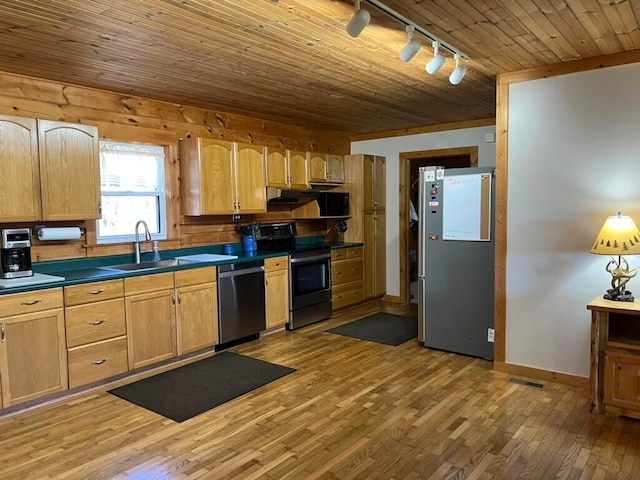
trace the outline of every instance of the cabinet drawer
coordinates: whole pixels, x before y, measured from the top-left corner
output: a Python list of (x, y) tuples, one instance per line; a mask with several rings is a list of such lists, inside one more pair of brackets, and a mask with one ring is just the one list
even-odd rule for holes
[(217, 269), (216, 267), (204, 267), (194, 269), (178, 271), (174, 272), (175, 287), (182, 287), (199, 284), (215, 282)]
[(364, 301), (363, 281), (356, 281), (334, 286), (332, 289), (332, 308), (334, 310)]
[(65, 287), (64, 294), (65, 306), (79, 305), (91, 302), (102, 301), (124, 296), (123, 279), (116, 280), (112, 280)]
[(269, 272), (279, 270), (283, 270), (288, 269), (288, 257), (285, 256), (281, 257), (268, 258), (266, 259), (264, 261), (265, 272)]
[(621, 408), (640, 412), (640, 357), (629, 353), (612, 350), (605, 353), (605, 367), (604, 400), (605, 404), (615, 406)]
[(63, 308), (63, 295), (62, 288), (55, 288), (29, 292), (19, 293), (0, 296), (0, 317), (11, 316), (59, 308)]
[(152, 274), (129, 278), (125, 278), (124, 281), (125, 294), (128, 296), (135, 294), (152, 292), (171, 289), (174, 288), (174, 272), (168, 272), (166, 273)]
[(70, 388), (76, 387), (108, 378), (128, 371), (127, 348), (127, 341), (126, 336), (74, 348), (68, 351), (69, 383)]
[(65, 308), (65, 315), (67, 338), (67, 345), (69, 348), (106, 339), (124, 335), (126, 334), (125, 311), (124, 298)]
[(347, 259), (348, 257), (348, 249), (342, 248), (338, 249), (332, 249), (331, 252), (331, 257), (332, 261), (343, 260)]
[(362, 258), (363, 256), (363, 247), (349, 247), (347, 250), (347, 254), (348, 258), (352, 259), (355, 258)]
[(332, 285), (338, 285), (343, 283), (355, 281), (363, 279), (363, 263), (362, 259), (354, 259), (352, 260), (348, 260), (337, 262), (332, 265)]

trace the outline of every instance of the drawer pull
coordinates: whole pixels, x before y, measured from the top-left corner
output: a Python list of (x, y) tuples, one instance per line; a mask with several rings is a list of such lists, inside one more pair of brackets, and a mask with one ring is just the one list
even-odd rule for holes
[(105, 358), (101, 360), (93, 361), (90, 363), (93, 365), (101, 365), (109, 360), (109, 358)]
[(6, 332), (5, 329), (5, 324), (3, 323), (1, 324), (0, 325), (0, 342), (4, 344)]
[(103, 289), (99, 289), (97, 290), (96, 290), (88, 292), (88, 294), (93, 295), (97, 295), (104, 292), (104, 290)]
[(22, 302), (21, 305), (28, 306), (32, 306), (42, 302), (42, 300), (32, 300), (34, 301), (30, 301)]
[(91, 321), (93, 322), (88, 322), (89, 325), (96, 326), (100, 325), (107, 322), (106, 321), (105, 319), (99, 319), (101, 320)]

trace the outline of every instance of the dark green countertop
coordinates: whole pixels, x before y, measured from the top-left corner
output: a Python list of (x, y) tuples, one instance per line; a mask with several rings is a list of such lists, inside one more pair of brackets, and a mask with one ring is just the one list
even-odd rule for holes
[[(4, 288), (0, 288), (0, 295), (60, 287), (107, 280), (198, 268), (257, 260), (288, 255), (286, 252), (264, 252), (249, 254), (243, 251), (240, 243), (233, 244), (234, 250), (233, 255), (239, 256), (237, 259), (208, 262), (187, 262), (174, 266), (134, 271), (109, 270), (108, 266), (135, 262), (132, 255), (120, 255), (33, 263), (33, 272), (63, 277), (66, 280), (54, 282)], [(222, 254), (222, 245), (205, 246), (160, 252), (162, 261), (180, 256), (206, 254)], [(363, 243), (348, 243), (342, 242), (323, 245), (335, 249), (363, 246)], [(142, 261), (150, 261), (150, 254), (143, 254)], [(307, 244), (304, 238), (301, 244)]]

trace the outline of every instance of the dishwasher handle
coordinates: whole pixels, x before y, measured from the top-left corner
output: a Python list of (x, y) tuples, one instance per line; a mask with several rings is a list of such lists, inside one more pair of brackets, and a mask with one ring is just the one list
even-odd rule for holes
[(233, 277), (264, 272), (264, 266), (259, 267), (251, 268), (246, 269), (232, 270), (224, 272), (218, 272), (218, 278), (224, 278)]

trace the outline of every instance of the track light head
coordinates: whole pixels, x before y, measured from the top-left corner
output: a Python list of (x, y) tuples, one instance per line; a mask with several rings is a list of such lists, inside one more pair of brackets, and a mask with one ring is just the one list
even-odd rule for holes
[(455, 53), (454, 57), (455, 59), (455, 68), (451, 74), (449, 78), (450, 83), (454, 85), (458, 85), (464, 77), (466, 73), (466, 68), (460, 64), (460, 59), (461, 57), (459, 53)]
[(362, 32), (366, 28), (370, 21), (370, 13), (366, 10), (360, 8), (360, 0), (356, 0), (355, 5), (356, 12), (347, 25), (346, 30), (349, 35), (354, 38), (358, 37)]
[(408, 62), (417, 54), (421, 47), (421, 43), (417, 40), (412, 38), (413, 36), (413, 32), (415, 27), (412, 25), (407, 25), (406, 29), (408, 36), (408, 43), (404, 46), (399, 55), (400, 59), (404, 62)]
[(432, 45), (434, 53), (434, 57), (428, 62), (425, 68), (426, 72), (431, 75), (435, 74), (445, 63), (445, 57), (439, 53), (439, 41), (433, 41)]

